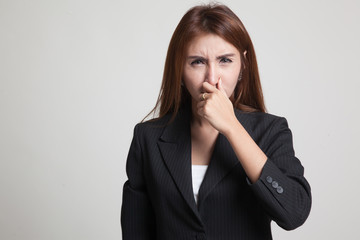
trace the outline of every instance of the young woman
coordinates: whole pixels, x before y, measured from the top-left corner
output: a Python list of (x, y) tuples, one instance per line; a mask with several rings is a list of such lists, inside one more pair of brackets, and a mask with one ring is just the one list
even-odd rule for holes
[(223, 5), (208, 5), (193, 7), (184, 15), (173, 34), (168, 50), (161, 89), (157, 103), (153, 111), (159, 110), (159, 117), (136, 125), (128, 156), (126, 168), (128, 179), (124, 184), (121, 217), (123, 240), (134, 239), (160, 239), (164, 240), (189, 239), (229, 240), (234, 239), (272, 239), (270, 225), (272, 220), (284, 229), (289, 230), (299, 227), (308, 217), (311, 206), (311, 194), (310, 187), (303, 175), (304, 170), (299, 160), (295, 157), (292, 142), (292, 135), (285, 118), (266, 113), (259, 76), (255, 52), (250, 38), (243, 24), (231, 10)]

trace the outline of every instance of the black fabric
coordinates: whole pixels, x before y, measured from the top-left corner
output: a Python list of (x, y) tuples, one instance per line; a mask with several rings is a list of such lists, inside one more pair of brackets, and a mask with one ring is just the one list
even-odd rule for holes
[(196, 205), (192, 189), (191, 160), (190, 112), (182, 109), (171, 124), (165, 124), (170, 120), (169, 116), (150, 122), (137, 124), (134, 130), (134, 135), (127, 158), (126, 169), (128, 178), (123, 187), (123, 200), (121, 210), (121, 223), (123, 240), (150, 239), (166, 240), (189, 239), (228, 240), (243, 239), (272, 239), (270, 225), (273, 219), (279, 226), (287, 230), (294, 229), (303, 224), (309, 214), (311, 206), (311, 192), (310, 187), (303, 175), (305, 170), (295, 155), (292, 140), (292, 135), (285, 118), (266, 113), (248, 113), (235, 109), (235, 113), (237, 118), (268, 158), (258, 181), (253, 184), (249, 182), (243, 169), (226, 137), (221, 134), (217, 138), (211, 160), (199, 190), (198, 206)]

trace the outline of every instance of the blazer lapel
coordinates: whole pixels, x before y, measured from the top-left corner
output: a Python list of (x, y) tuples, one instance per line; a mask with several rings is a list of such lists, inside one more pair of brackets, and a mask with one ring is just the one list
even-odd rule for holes
[(225, 136), (220, 133), (216, 141), (214, 149), (208, 168), (201, 185), (199, 191), (198, 206), (199, 210), (208, 195), (223, 178), (238, 164), (240, 164), (230, 144), (227, 140)]
[(201, 218), (197, 209), (193, 193), (191, 169), (191, 139), (190, 120), (191, 112), (182, 109), (173, 122), (166, 126), (164, 131), (160, 138), (158, 145), (165, 163), (173, 179), (181, 194), (201, 224), (203, 225)]

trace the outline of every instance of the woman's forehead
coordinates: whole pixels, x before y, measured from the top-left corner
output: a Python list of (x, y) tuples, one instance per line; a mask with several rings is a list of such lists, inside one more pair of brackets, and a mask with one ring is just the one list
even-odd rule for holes
[(198, 36), (197, 36), (190, 41), (188, 46), (187, 53), (189, 55), (197, 54), (200, 55), (206, 55), (213, 54), (217, 55), (222, 54), (231, 54), (229, 53), (237, 54), (239, 53), (236, 47), (219, 36), (214, 34), (202, 34)]

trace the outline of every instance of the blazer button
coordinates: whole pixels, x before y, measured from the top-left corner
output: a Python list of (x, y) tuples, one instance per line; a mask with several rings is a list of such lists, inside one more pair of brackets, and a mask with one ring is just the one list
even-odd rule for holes
[(273, 177), (267, 176), (266, 180), (268, 183), (272, 183), (273, 179), (271, 178)]
[(272, 187), (275, 188), (277, 188), (279, 186), (278, 183), (279, 182), (273, 181), (272, 183)]
[(283, 188), (280, 186), (277, 187), (277, 191), (279, 194), (283, 193)]

